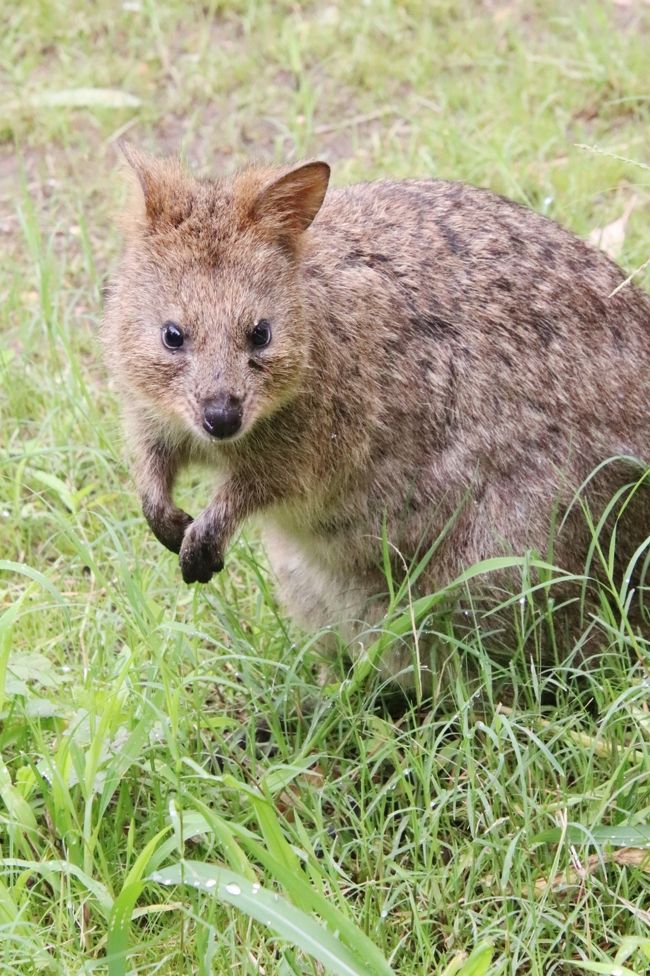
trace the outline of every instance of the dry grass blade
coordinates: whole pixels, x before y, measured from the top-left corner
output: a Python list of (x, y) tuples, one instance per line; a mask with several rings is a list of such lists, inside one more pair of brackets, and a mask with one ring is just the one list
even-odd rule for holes
[(627, 223), (637, 201), (636, 197), (632, 197), (628, 202), (622, 215), (617, 219), (603, 227), (594, 228), (588, 236), (588, 242), (602, 250), (615, 261), (620, 255), (624, 246)]
[(533, 894), (538, 897), (545, 894), (549, 891), (558, 892), (579, 884), (589, 875), (594, 873), (601, 866), (608, 863), (612, 863), (637, 867), (646, 872), (650, 873), (650, 851), (637, 848), (623, 848), (616, 851), (600, 854), (591, 855), (584, 861), (573, 867), (558, 873), (552, 878), (541, 878), (536, 881), (532, 890)]
[[(565, 734), (576, 744), (593, 750), (596, 755), (603, 757), (608, 757), (612, 755), (612, 748), (610, 744), (596, 737), (583, 733), (572, 730), (567, 730)], [(630, 753), (631, 761), (641, 764), (645, 761), (646, 757), (643, 751), (639, 750), (635, 750)], [(514, 715), (514, 710), (508, 706), (499, 703), (498, 711), (508, 716)], [(537, 716), (536, 723), (543, 728), (550, 728), (554, 726), (552, 722)]]

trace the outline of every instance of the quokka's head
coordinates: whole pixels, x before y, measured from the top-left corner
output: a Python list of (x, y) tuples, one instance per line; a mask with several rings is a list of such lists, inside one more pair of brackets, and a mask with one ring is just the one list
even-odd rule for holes
[(107, 361), (117, 380), (120, 393), (173, 435), (190, 433), (198, 441), (213, 443), (241, 438), (259, 421), (287, 403), (305, 381), (309, 364), (310, 332), (303, 306), (300, 265), (310, 226), (325, 199), (330, 167), (320, 161), (289, 168), (250, 167), (232, 178), (213, 181), (193, 179), (176, 161), (152, 159), (124, 144), (123, 151), (135, 177), (133, 198), (125, 216), (125, 253), (107, 297), (102, 334)]

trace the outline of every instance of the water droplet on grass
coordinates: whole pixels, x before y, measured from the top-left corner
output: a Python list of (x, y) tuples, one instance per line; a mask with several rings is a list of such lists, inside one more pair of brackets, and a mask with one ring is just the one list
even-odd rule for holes
[(225, 890), (230, 894), (236, 896), (241, 894), (241, 889), (238, 884), (234, 883), (229, 883), (225, 885)]
[(260, 888), (261, 887), (259, 883), (256, 882), (252, 884), (251, 891), (253, 895), (257, 894), (259, 892)]
[(205, 883), (205, 887), (209, 889), (215, 887), (217, 884), (217, 880), (213, 878), (209, 878)]

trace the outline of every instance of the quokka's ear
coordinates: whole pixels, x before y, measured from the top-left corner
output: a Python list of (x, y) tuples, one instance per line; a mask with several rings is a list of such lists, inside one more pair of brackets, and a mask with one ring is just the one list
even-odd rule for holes
[(126, 213), (126, 221), (132, 225), (148, 224), (150, 228), (166, 226), (170, 227), (177, 226), (188, 217), (192, 209), (194, 196), (192, 178), (186, 174), (176, 159), (159, 159), (137, 149), (130, 143), (120, 139), (118, 145), (137, 180), (137, 187)]
[(327, 190), (330, 174), (330, 167), (326, 162), (318, 161), (304, 164), (277, 179), (260, 191), (252, 203), (251, 218), (275, 237), (283, 238), (290, 244), (295, 244), (298, 238), (311, 224), (321, 207)]

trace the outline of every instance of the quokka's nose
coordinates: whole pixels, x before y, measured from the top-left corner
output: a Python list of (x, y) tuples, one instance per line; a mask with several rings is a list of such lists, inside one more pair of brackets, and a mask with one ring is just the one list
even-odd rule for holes
[(242, 406), (241, 401), (237, 396), (225, 395), (206, 402), (203, 409), (203, 428), (212, 436), (219, 439), (226, 439), (235, 435), (240, 428), (242, 419)]

